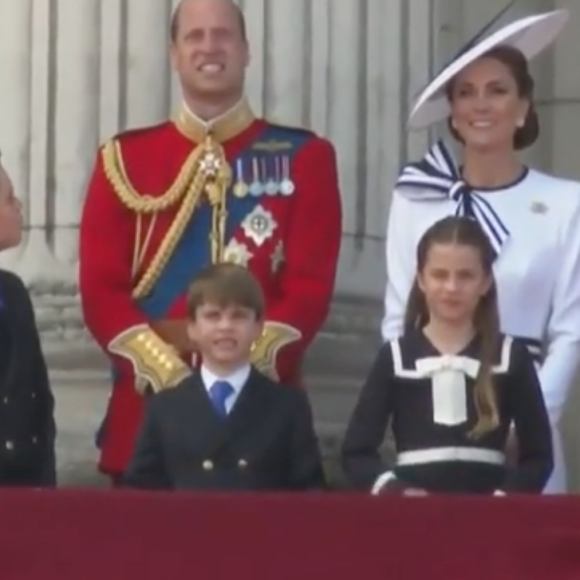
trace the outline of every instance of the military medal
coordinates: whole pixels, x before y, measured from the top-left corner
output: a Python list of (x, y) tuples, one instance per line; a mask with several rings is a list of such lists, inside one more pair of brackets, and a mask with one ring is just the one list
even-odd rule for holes
[[(272, 175), (267, 179), (264, 189), (266, 194), (271, 196), (277, 194), (278, 190), (278, 185), (276, 181)], [(262, 159), (263, 169), (263, 173), (265, 177), (268, 172), (267, 169), (267, 163), (266, 159)]]
[(262, 246), (265, 241), (272, 236), (277, 224), (271, 212), (258, 205), (251, 213), (246, 216), (241, 225), (245, 235), (253, 241), (258, 246)]
[(285, 259), (284, 252), (284, 247), (281, 239), (276, 245), (272, 253), (271, 258), (271, 267), (274, 274), (278, 273)]
[(236, 182), (233, 186), (232, 191), (234, 195), (239, 198), (243, 198), (248, 194), (249, 188), (245, 182), (243, 178), (243, 160), (238, 158), (236, 165), (236, 169), (237, 177)]
[(237, 264), (246, 267), (253, 256), (253, 254), (244, 243), (239, 242), (233, 238), (225, 248), (223, 258), (225, 262)]
[(293, 194), (295, 190), (295, 186), (294, 182), (290, 179), (290, 162), (289, 157), (285, 156), (282, 162), (282, 170), (283, 178), (280, 184), (280, 191), (284, 196), (288, 196)]
[(249, 187), (249, 191), (251, 195), (256, 197), (260, 196), (264, 192), (264, 188), (262, 183), (260, 180), (260, 173), (258, 163), (258, 159), (254, 158), (252, 161), (252, 174), (253, 180)]

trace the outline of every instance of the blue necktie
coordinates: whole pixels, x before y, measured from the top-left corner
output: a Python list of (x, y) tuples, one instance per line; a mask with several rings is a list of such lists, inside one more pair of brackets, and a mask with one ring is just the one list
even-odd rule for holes
[(209, 392), (212, 403), (216, 411), (221, 417), (227, 417), (226, 401), (234, 392), (232, 385), (226, 381), (216, 381), (211, 387)]

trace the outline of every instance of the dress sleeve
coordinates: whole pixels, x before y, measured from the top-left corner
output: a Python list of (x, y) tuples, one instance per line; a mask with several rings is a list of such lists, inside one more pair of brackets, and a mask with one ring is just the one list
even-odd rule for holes
[(539, 380), (532, 357), (523, 343), (515, 340), (512, 346), (510, 372), (510, 390), (508, 396), (510, 412), (515, 425), (518, 443), (518, 454), (517, 465), (507, 476), (501, 492), (507, 493), (514, 492), (541, 493), (551, 474), (554, 463), (550, 422)]
[(396, 190), (393, 193), (389, 214), (386, 237), (386, 265), (387, 277), (384, 300), (384, 315), (382, 323), (382, 336), (384, 341), (393, 340), (402, 333), (404, 315), (408, 298), (414, 277), (416, 260), (415, 253), (415, 242), (411, 234), (409, 223), (413, 221), (411, 213), (412, 203)]
[(394, 383), (393, 362), (391, 344), (387, 343), (380, 350), (362, 388), (356, 405), (348, 425), (341, 452), (343, 468), (349, 482), (355, 489), (368, 490), (378, 483), (377, 478), (381, 479), (382, 485), (394, 478), (381, 458), (379, 450), (384, 439), (386, 430), (393, 411)]
[(553, 295), (552, 308), (547, 328), (547, 351), (545, 360), (540, 370), (540, 379), (549, 415), (553, 424), (557, 424), (560, 420), (571, 386), (574, 382), (580, 358), (580, 191), (578, 191), (578, 202), (572, 217), (568, 222), (567, 228), (563, 228), (560, 243), (561, 264)]

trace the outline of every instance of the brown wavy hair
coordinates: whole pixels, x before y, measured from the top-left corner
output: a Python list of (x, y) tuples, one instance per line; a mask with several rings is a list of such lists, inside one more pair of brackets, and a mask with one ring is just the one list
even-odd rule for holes
[[(534, 91), (535, 85), (534, 80), (529, 71), (528, 61), (520, 51), (510, 46), (498, 46), (479, 58), (491, 58), (503, 64), (510, 72), (516, 84), (519, 97), (527, 101), (529, 106), (523, 125), (515, 130), (513, 138), (513, 145), (515, 150), (522, 150), (531, 146), (538, 138), (540, 134), (540, 127), (539, 118), (534, 103)], [(452, 125), (451, 117), (448, 117), (448, 128), (452, 136), (459, 142), (463, 142), (462, 137)], [(447, 99), (452, 103), (453, 91), (453, 79), (446, 86)]]
[[(416, 255), (418, 273), (423, 272), (431, 249), (436, 244), (454, 244), (471, 247), (477, 250), (485, 274), (491, 277), (492, 281), (486, 294), (481, 298), (474, 314), (474, 324), (479, 340), (480, 349), (478, 355), (480, 366), (474, 389), (475, 405), (478, 417), (478, 421), (470, 433), (472, 437), (477, 438), (499, 426), (499, 420), (495, 388), (493, 380), (493, 364), (500, 334), (500, 325), (497, 298), (497, 292), (492, 267), (497, 256), (486, 234), (475, 220), (464, 217), (451, 216), (436, 222), (424, 233), (418, 245)], [(428, 324), (430, 316), (424, 294), (420, 288), (416, 277), (409, 296), (404, 319), (405, 330), (421, 329)]]

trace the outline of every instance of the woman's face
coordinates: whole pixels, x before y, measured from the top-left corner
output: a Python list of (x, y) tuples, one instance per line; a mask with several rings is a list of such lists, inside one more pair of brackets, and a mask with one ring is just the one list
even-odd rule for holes
[(458, 132), (467, 148), (483, 150), (499, 150), (513, 147), (513, 137), (516, 130), (523, 126), (529, 106), (527, 100), (520, 97), (515, 78), (507, 66), (493, 57), (482, 57), (458, 74), (452, 84), (450, 97), (452, 126)]
[(18, 245), (21, 241), (23, 220), (21, 210), (21, 205), (18, 199), (14, 195), (13, 186), (9, 177), (4, 168), (0, 164), (0, 250), (4, 250)]

